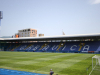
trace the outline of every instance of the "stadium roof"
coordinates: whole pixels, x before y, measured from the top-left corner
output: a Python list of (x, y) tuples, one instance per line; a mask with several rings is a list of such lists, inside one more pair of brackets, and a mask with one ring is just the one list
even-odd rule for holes
[(41, 41), (54, 40), (75, 40), (88, 39), (100, 39), (100, 33), (96, 33), (98, 34), (86, 34), (72, 35), (67, 35), (53, 36), (49, 36), (35, 37), (26, 37), (12, 38), (0, 38), (0, 41)]

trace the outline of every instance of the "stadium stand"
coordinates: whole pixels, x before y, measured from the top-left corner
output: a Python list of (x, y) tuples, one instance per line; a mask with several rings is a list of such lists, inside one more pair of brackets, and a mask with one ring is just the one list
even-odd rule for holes
[(51, 42), (53, 43), (49, 43), (49, 47), (51, 47), (46, 51), (49, 52), (56, 52), (57, 49), (59, 44), (58, 42)]
[(16, 47), (14, 50), (17, 51), (15, 50), (20, 51), (24, 51), (24, 49), (29, 45), (27, 44), (20, 44), (17, 46)]
[(6, 51), (12, 50), (13, 51), (19, 51), (34, 52), (58, 52), (69, 53), (67, 52), (76, 53), (89, 53), (100, 52), (100, 41), (82, 41), (84, 42), (80, 41), (82, 42), (43, 42), (29, 43), (19, 43), (15, 44), (17, 43), (13, 44), (12, 43), (7, 45), (7, 47)]
[[(18, 51), (33, 52), (62, 52), (66, 53), (64, 52), (68, 53), (66, 52), (83, 53), (96, 53), (94, 52), (98, 53), (99, 52), (100, 54), (100, 33), (95, 33), (97, 34), (88, 34), (72, 35), (66, 35), (56, 36), (52, 36), (36, 37), (28, 37), (12, 38), (0, 38), (0, 50), (7, 51)], [(62, 42), (57, 42), (60, 41)]]

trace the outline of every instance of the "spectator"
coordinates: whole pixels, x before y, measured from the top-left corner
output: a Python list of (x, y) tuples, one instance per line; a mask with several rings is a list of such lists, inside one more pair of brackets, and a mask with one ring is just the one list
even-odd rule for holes
[(53, 75), (55, 73), (51, 70), (53, 69), (50, 70), (50, 75)]

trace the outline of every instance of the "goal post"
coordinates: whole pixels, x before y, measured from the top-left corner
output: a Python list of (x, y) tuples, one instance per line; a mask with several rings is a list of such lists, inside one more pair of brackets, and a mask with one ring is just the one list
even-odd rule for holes
[(92, 57), (92, 70), (99, 70), (100, 72), (100, 56), (99, 56), (96, 55)]
[[(100, 56), (96, 55), (92, 57), (92, 64), (91, 73), (90, 71), (89, 75), (100, 75)], [(87, 73), (87, 75), (88, 75), (88, 74)]]

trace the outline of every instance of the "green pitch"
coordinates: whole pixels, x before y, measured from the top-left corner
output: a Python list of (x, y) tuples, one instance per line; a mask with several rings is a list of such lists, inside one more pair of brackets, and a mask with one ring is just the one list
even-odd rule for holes
[(49, 74), (51, 68), (54, 72), (54, 75), (58, 74), (59, 75), (87, 75), (87, 73), (86, 68), (90, 66), (91, 66), (92, 60), (92, 56), (96, 55), (94, 54), (86, 54), (70, 53), (43, 53), (27, 52), (0, 52), (0, 68), (3, 68), (15, 70), (25, 71), (39, 73), (45, 74)]

